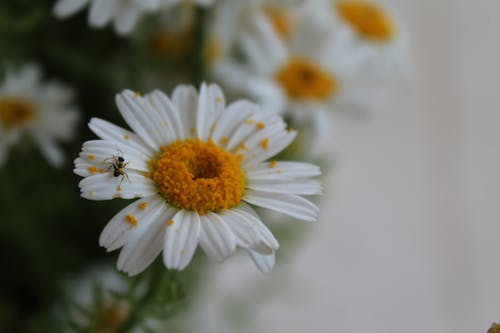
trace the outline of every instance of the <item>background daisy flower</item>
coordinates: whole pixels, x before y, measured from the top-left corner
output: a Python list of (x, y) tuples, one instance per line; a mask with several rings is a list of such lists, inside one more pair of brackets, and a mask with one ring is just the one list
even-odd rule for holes
[(249, 28), (239, 36), (239, 47), (245, 60), (223, 66), (219, 71), (221, 82), (232, 90), (255, 99), (266, 108), (270, 110), (277, 110), (290, 116), (295, 124), (299, 124), (312, 121), (321, 129), (327, 123), (324, 115), (334, 109), (346, 109), (350, 110), (368, 105), (376, 95), (378, 86), (366, 84), (361, 66), (368, 54), (362, 52), (353, 52), (348, 40), (332, 29), (333, 24), (331, 15), (325, 13), (322, 7), (316, 7), (312, 2), (306, 4), (295, 14), (295, 18), (286, 35), (277, 29), (277, 25), (269, 15), (264, 14), (252, 16), (249, 20)]
[(86, 141), (79, 156), (75, 161), (75, 173), (85, 178), (79, 184), (83, 197), (91, 200), (126, 199), (139, 198), (114, 216), (102, 232), (99, 243), (110, 251), (122, 248), (118, 261), (118, 268), (131, 275), (139, 274), (163, 251), (163, 260), (166, 268), (182, 270), (189, 264), (199, 243), (208, 256), (220, 261), (231, 255), (237, 246), (246, 249), (260, 270), (269, 271), (274, 265), (274, 253), (279, 247), (278, 242), (250, 205), (254, 205), (273, 210), (306, 221), (316, 221), (319, 210), (312, 202), (300, 196), (321, 194), (321, 184), (312, 178), (321, 174), (317, 166), (305, 163), (267, 161), (288, 146), (296, 136), (296, 132), (289, 129), (277, 113), (263, 111), (255, 104), (241, 100), (226, 106), (224, 95), (218, 86), (202, 84), (199, 95), (192, 86), (178, 86), (170, 98), (158, 90), (143, 96), (128, 90), (117, 95), (116, 102), (121, 114), (133, 132), (96, 118), (90, 121), (89, 127), (101, 140)]
[(323, 2), (324, 12), (332, 15), (334, 22), (334, 28), (351, 40), (352, 52), (363, 52), (367, 54), (363, 70), (374, 76), (373, 80), (388, 79), (400, 80), (405, 78), (412, 72), (412, 65), (410, 41), (406, 27), (395, 12), (390, 8), (375, 1), (367, 0), (328, 0)]
[[(133, 30), (141, 16), (145, 13), (154, 11), (164, 7), (169, 7), (178, 4), (182, 0), (59, 0), (55, 5), (53, 9), (54, 14), (60, 18), (66, 18), (78, 12), (90, 3), (90, 7), (88, 15), (88, 20), (91, 27), (101, 28), (113, 22), (114, 28), (117, 34), (124, 35), (129, 33)], [(211, 0), (193, 0), (193, 2), (205, 5), (211, 4)]]
[(64, 157), (56, 142), (60, 140), (67, 141), (74, 135), (75, 126), (79, 117), (79, 113), (72, 104), (73, 94), (69, 88), (55, 81), (41, 82), (41, 71), (36, 65), (28, 64), (17, 70), (11, 67), (7, 68), (4, 79), (0, 84), (0, 164), (4, 162), (10, 147), (21, 140), (24, 136), (28, 136), (40, 149), (51, 164), (59, 166), (63, 163)]

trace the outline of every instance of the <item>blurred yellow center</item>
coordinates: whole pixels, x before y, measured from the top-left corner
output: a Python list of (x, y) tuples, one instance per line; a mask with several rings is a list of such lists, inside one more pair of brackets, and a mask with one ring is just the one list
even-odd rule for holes
[(17, 97), (7, 97), (9, 98), (0, 99), (0, 121), (5, 129), (9, 130), (13, 128), (21, 126), (28, 123), (34, 119), (36, 115), (36, 109), (34, 105), (30, 102), (24, 99)]
[(289, 96), (291, 98), (301, 100), (322, 100), (330, 98), (335, 94), (339, 87), (338, 81), (327, 70), (320, 67), (307, 59), (296, 58), (291, 60), (280, 69), (277, 74), (276, 77)]
[(294, 18), (291, 12), (282, 8), (270, 5), (265, 5), (263, 8), (264, 13), (265, 13), (271, 22), (275, 31), (279, 34), (278, 35), (285, 39), (289, 39), (292, 33), (295, 26)]
[(164, 56), (176, 59), (185, 57), (194, 49), (194, 30), (186, 29), (179, 31), (171, 29), (164, 29), (155, 32), (151, 37), (149, 41), (149, 49), (152, 54), (158, 56)]
[(202, 58), (205, 65), (209, 67), (215, 64), (222, 58), (223, 54), (224, 47), (222, 42), (219, 38), (215, 36), (211, 36), (205, 43), (202, 52)]
[(376, 4), (368, 1), (358, 0), (360, 1), (354, 0), (350, 1), (349, 0), (339, 2), (335, 5), (338, 12), (351, 26), (355, 30), (363, 37), (369, 39), (380, 41), (386, 41), (391, 39), (394, 35), (394, 25), (392, 20), (382, 8)]
[(107, 301), (103, 301), (99, 303), (97, 320), (96, 327), (96, 332), (101, 333), (117, 333), (121, 332), (124, 325), (129, 316), (129, 308), (124, 304), (112, 304)]
[(201, 214), (211, 211), (217, 211), (234, 207), (240, 204), (245, 188), (245, 177), (241, 165), (241, 155), (236, 156), (224, 150), (211, 141), (206, 142), (196, 139), (188, 139), (183, 141), (179, 140), (167, 146), (163, 147), (155, 159), (151, 161), (153, 179), (160, 194), (171, 204), (179, 208), (195, 211)]

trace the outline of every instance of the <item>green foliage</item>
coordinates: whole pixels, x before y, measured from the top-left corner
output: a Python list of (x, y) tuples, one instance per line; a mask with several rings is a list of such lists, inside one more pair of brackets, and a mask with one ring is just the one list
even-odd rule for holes
[[(83, 117), (74, 139), (64, 147), (68, 160), (62, 169), (53, 169), (28, 141), (15, 146), (9, 154), (8, 162), (0, 170), (0, 265), (2, 272), (0, 279), (0, 332), (58, 332), (54, 318), (54, 305), (63, 293), (62, 282), (69, 276), (73, 276), (92, 263), (104, 259), (117, 259), (97, 246), (97, 239), (106, 222), (125, 205), (126, 201), (91, 202), (80, 198), (78, 187), (79, 177), (72, 173), (71, 159), (77, 156), (82, 142), (93, 137), (86, 125), (91, 117), (97, 116), (123, 125), (114, 103), (114, 94), (126, 88), (141, 90), (146, 86), (144, 75), (152, 72), (161, 73), (167, 78), (170, 63), (162, 59), (155, 59), (148, 53), (147, 42), (151, 27), (146, 24), (143, 31), (128, 38), (119, 37), (109, 28), (98, 30), (90, 28), (87, 23), (86, 11), (66, 20), (58, 20), (51, 13), (54, 0), (0, 1), (0, 68), (7, 64), (20, 65), (29, 61), (41, 64), (47, 79), (58, 79), (75, 89), (76, 103), (82, 111)], [(151, 287), (142, 299), (136, 299), (130, 294), (120, 296), (132, 302), (140, 311), (134, 312), (134, 318), (128, 325), (132, 327), (138, 318), (158, 314), (165, 318), (177, 308), (179, 302), (186, 297), (187, 288), (177, 273), (169, 272), (159, 263), (140, 276), (139, 280), (150, 279)], [(202, 70), (197, 55), (197, 49), (185, 60), (189, 84), (201, 81)], [(188, 271), (181, 278), (190, 284), (197, 284)], [(197, 41), (202, 38), (201, 28), (197, 28)], [(203, 11), (197, 15), (202, 20)]]

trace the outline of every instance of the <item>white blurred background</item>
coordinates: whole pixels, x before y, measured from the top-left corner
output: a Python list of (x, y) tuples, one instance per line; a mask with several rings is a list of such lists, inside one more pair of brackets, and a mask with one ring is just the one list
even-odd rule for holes
[[(378, 108), (369, 119), (339, 116), (335, 120), (335, 140), (324, 144), (337, 159), (336, 169), (328, 176), (330, 180), (323, 201), (320, 222), (309, 227), (314, 229), (286, 263), (277, 262), (276, 271), (263, 277), (247, 260), (239, 271), (234, 264), (216, 265), (206, 293), (206, 301), (199, 305), (205, 332), (236, 332), (220, 315), (229, 310), (226, 302), (234, 292), (246, 292), (246, 298), (238, 301), (253, 303), (255, 314), (251, 316), (252, 331), (280, 333), (320, 332), (357, 333), (363, 332), (448, 333), (486, 332), (492, 321), (500, 321), (500, 69), (500, 2), (496, 0), (388, 0), (383, 2), (398, 11), (408, 26), (413, 40), (416, 68), (412, 84)], [(261, 297), (269, 287), (273, 289), (280, 278), (283, 288), (269, 297)]]

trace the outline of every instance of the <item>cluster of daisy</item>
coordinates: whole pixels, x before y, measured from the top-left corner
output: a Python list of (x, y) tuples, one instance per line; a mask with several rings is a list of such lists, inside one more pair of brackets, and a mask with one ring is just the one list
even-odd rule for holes
[[(117, 107), (131, 130), (124, 129), (97, 117), (90, 120), (89, 127), (100, 139), (85, 142), (79, 157), (75, 161), (75, 173), (85, 178), (79, 184), (83, 197), (92, 200), (137, 199), (111, 219), (101, 235), (99, 243), (110, 251), (121, 248), (117, 268), (133, 275), (140, 273), (162, 252), (165, 267), (181, 270), (188, 265), (199, 244), (209, 257), (222, 261), (239, 247), (245, 249), (261, 271), (269, 271), (273, 266), (278, 242), (251, 206), (257, 206), (307, 221), (317, 220), (318, 207), (302, 196), (321, 194), (321, 184), (312, 178), (320, 175), (319, 167), (303, 162), (282, 162), (271, 159), (289, 145), (297, 135), (291, 124), (305, 131), (317, 131), (325, 122), (325, 115), (336, 109), (354, 109), (369, 104), (380, 94), (382, 78), (407, 70), (407, 37), (393, 14), (374, 2), (366, 0), (243, 1), (229, 0), (199, 0), (192, 3), (213, 7), (208, 12), (200, 58), (207, 76), (221, 85), (235, 102), (226, 105), (226, 99), (219, 85), (202, 85), (198, 93), (192, 86), (178, 86), (169, 97), (158, 89), (143, 96), (127, 89), (116, 96)], [(0, 91), (0, 162), (4, 159), (8, 148), (23, 137), (30, 136), (51, 162), (59, 166), (64, 159), (56, 141), (70, 139), (79, 114), (71, 104), (72, 92), (57, 82), (40, 83), (40, 69), (30, 64), (17, 72), (8, 68)], [(89, 5), (88, 20), (92, 27), (103, 27), (113, 22), (117, 34), (130, 34), (143, 14), (150, 12), (164, 13), (167, 7), (170, 16), (182, 16), (165, 31), (152, 36), (151, 47), (156, 52), (184, 56), (193, 49), (193, 6), (175, 6), (181, 0), (58, 0), (52, 9), (57, 17), (66, 18)], [(247, 98), (255, 103), (238, 98)]]
[[(151, 86), (153, 91), (143, 94), (118, 85), (115, 104), (127, 127), (118, 126), (94, 115), (108, 116), (94, 109), (87, 125), (97, 138), (84, 143), (74, 163), (74, 173), (83, 178), (79, 183), (82, 198), (93, 200), (133, 199), (110, 219), (100, 235), (99, 244), (108, 251), (120, 250), (117, 269), (132, 276), (142, 273), (160, 256), (165, 267), (172, 271), (181, 271), (189, 265), (199, 246), (211, 259), (221, 262), (241, 248), (262, 272), (269, 272), (274, 266), (279, 242), (263, 221), (275, 216), (265, 211), (308, 222), (318, 220), (319, 208), (310, 197), (321, 194), (320, 167), (310, 163), (309, 148), (316, 133), (328, 134), (329, 113), (339, 110), (353, 112), (362, 111), (387, 92), (391, 84), (405, 79), (411, 67), (407, 35), (395, 14), (372, 0), (56, 0), (51, 13), (65, 24), (88, 7), (88, 25), (104, 29), (111, 25), (116, 34), (105, 35), (127, 46), (141, 47), (151, 64), (161, 59), (172, 66), (166, 70), (155, 68), (150, 74), (143, 62), (135, 69), (146, 79), (128, 82), (136, 89)], [(65, 159), (60, 145), (76, 136), (78, 122), (85, 107), (76, 107), (74, 90), (57, 81), (43, 78), (40, 65), (30, 64), (4, 65), (0, 89), (0, 166), (6, 160), (9, 152), (32, 142), (53, 166), (62, 167)], [(92, 294), (87, 303), (94, 305), (93, 312), (83, 314), (78, 311), (69, 315), (74, 325), (106, 332), (120, 331), (135, 319), (137, 303), (125, 279), (114, 270), (97, 276), (112, 276), (110, 283), (101, 279), (95, 283), (110, 292), (93, 294), (88, 285), (80, 288), (85, 297), (70, 296), (80, 300)], [(191, 67), (200, 72), (188, 78), (191, 83), (210, 79), (214, 84), (180, 85), (175, 72), (192, 72)], [(290, 146), (297, 137), (307, 144)], [(89, 304), (76, 304), (76, 309), (89, 308)], [(134, 35), (129, 45), (124, 39)], [(110, 56), (110, 62), (122, 59)], [(116, 69), (125, 64), (117, 62)]]

